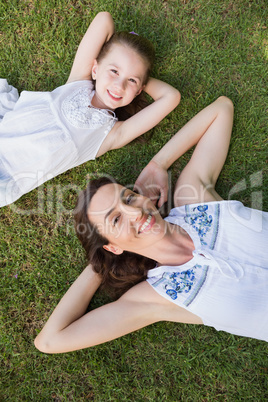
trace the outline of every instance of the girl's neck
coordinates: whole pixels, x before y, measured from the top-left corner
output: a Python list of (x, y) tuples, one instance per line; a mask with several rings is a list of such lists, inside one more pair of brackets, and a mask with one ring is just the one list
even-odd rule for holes
[(106, 105), (102, 103), (98, 96), (96, 92), (94, 90), (94, 94), (91, 100), (91, 106), (93, 106), (95, 108), (99, 109), (103, 109), (107, 110), (111, 112), (115, 112), (114, 111), (113, 109), (108, 109)]

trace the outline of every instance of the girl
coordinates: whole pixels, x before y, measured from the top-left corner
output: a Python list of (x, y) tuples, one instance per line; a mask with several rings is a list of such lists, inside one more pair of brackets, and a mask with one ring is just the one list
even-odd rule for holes
[[(79, 46), (67, 83), (51, 92), (22, 92), (19, 101), (16, 90), (4, 80), (0, 80), (0, 117), (4, 116), (0, 124), (0, 206), (10, 204), (26, 193), (66, 170), (100, 156), (111, 149), (120, 148), (156, 125), (179, 104), (180, 93), (172, 87), (158, 80), (149, 78), (152, 66), (154, 51), (149, 41), (135, 34), (125, 33), (114, 34), (114, 25), (111, 15), (103, 11), (94, 18)], [(131, 117), (139, 108), (136, 101), (143, 90), (153, 98), (154, 102)], [(130, 117), (123, 121), (119, 121), (115, 114), (119, 116)], [(129, 109), (121, 111), (129, 105)]]
[[(146, 197), (139, 195), (107, 178), (98, 179), (90, 183), (79, 199), (75, 213), (77, 233), (85, 249), (90, 263), (67, 292), (36, 339), (35, 344), (38, 349), (47, 353), (60, 353), (88, 347), (111, 340), (160, 320), (206, 325), (235, 334), (268, 341), (268, 256), (267, 251), (268, 229), (268, 213), (249, 209), (236, 201), (223, 201), (214, 188), (227, 154), (233, 119), (233, 107), (229, 98), (221, 97), (197, 115), (173, 137), (153, 159), (154, 169), (161, 173), (190, 146), (197, 143), (191, 159), (182, 172), (175, 187), (174, 199), (175, 207), (166, 220), (162, 219), (154, 204)], [(95, 292), (101, 284), (120, 291), (123, 295), (117, 300), (85, 314), (88, 305)]]

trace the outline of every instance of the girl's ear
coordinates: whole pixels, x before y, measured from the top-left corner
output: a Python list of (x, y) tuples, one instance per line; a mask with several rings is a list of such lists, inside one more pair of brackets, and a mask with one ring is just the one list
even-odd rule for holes
[(93, 80), (94, 80), (96, 79), (97, 71), (98, 64), (96, 59), (95, 58), (93, 63), (91, 75)]
[(119, 247), (110, 243), (107, 245), (103, 245), (103, 248), (107, 251), (111, 252), (116, 255), (119, 255), (123, 253), (123, 250)]
[(145, 86), (144, 84), (136, 94), (137, 97), (142, 91), (145, 87)]

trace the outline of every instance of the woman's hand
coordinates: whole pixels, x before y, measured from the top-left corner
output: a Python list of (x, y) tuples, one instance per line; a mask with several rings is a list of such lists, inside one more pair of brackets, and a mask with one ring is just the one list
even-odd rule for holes
[(162, 167), (153, 160), (152, 159), (144, 169), (143, 169), (135, 183), (134, 189), (139, 193), (151, 199), (156, 206), (160, 208), (167, 200), (168, 190), (168, 175), (167, 170)]

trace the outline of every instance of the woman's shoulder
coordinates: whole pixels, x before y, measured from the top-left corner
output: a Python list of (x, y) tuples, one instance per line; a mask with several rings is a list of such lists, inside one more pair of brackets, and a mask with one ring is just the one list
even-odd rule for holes
[(221, 216), (221, 208), (225, 202), (223, 201), (214, 201), (212, 202), (188, 204), (172, 209), (166, 220), (171, 223), (181, 226), (187, 232), (194, 242), (196, 249), (203, 245), (207, 245), (211, 248), (213, 248), (218, 235)]
[(156, 292), (148, 282), (149, 281), (145, 280), (135, 285), (122, 295), (119, 300), (129, 302), (133, 302), (142, 303), (150, 305), (154, 305), (165, 304), (168, 302)]
[[(202, 320), (194, 314), (165, 297), (161, 294), (147, 281), (143, 281), (133, 287), (119, 299), (120, 302), (131, 303), (134, 307), (136, 304), (138, 311), (140, 311), (138, 318), (141, 320), (141, 314), (149, 320), (147, 324), (159, 321), (169, 321), (191, 323), (202, 324)], [(131, 315), (131, 308), (128, 309)]]

